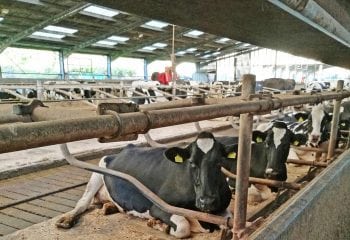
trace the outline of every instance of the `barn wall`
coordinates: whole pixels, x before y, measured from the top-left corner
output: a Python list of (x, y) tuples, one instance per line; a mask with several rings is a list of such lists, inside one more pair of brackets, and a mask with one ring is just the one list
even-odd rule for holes
[(275, 213), (272, 217), (272, 221), (265, 225), (249, 239), (259, 240), (274, 239), (282, 240), (295, 239), (321, 240), (325, 239), (329, 240), (334, 239), (350, 239), (350, 154), (349, 150), (342, 154), (337, 161), (319, 175), (306, 187), (295, 196), (292, 201), (287, 202), (283, 209)]

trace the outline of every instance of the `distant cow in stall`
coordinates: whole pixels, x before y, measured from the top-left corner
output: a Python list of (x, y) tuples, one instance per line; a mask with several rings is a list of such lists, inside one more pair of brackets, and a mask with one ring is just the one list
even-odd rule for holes
[[(332, 117), (327, 111), (327, 107), (322, 103), (320, 103), (313, 106), (310, 112), (304, 112), (295, 114), (295, 120), (289, 120), (285, 121), (289, 129), (295, 133), (307, 134), (307, 141), (306, 145), (312, 147), (327, 149), (329, 141), (330, 136), (330, 132)], [(291, 158), (304, 158), (310, 157), (304, 151), (296, 150), (292, 149), (290, 155), (291, 153)], [(324, 155), (322, 159), (322, 154), (316, 152), (315, 156), (315, 160), (319, 160), (324, 159)], [(270, 124), (265, 124), (264, 128), (267, 130), (272, 123), (268, 123)], [(262, 125), (257, 128), (260, 130)], [(276, 121), (281, 121), (281, 118)], [(337, 136), (340, 136), (339, 131)], [(311, 160), (309, 159), (303, 159), (306, 160)], [(338, 140), (337, 143), (338, 146)]]
[[(168, 100), (163, 97), (163, 95), (156, 91), (154, 89), (161, 85), (160, 84), (160, 83), (156, 81), (133, 81), (131, 85), (131, 90), (135, 91), (130, 94), (130, 90), (128, 94), (131, 98), (131, 102), (132, 101), (139, 105), (144, 104), (149, 104), (158, 101), (166, 101)], [(136, 93), (141, 93), (139, 94)]]
[(296, 83), (294, 79), (290, 79), (274, 78), (270, 78), (262, 81), (263, 88), (264, 87), (271, 88), (281, 90), (294, 90)]
[[(146, 148), (129, 145), (118, 154), (104, 157), (100, 160), (100, 166), (123, 172), (135, 177), (166, 202), (174, 206), (215, 214), (226, 213), (231, 199), (231, 192), (225, 177), (220, 168), (227, 156), (224, 145), (217, 141), (211, 133), (203, 132), (198, 135), (197, 139), (185, 148)], [(152, 227), (159, 229), (160, 225), (154, 219), (158, 219), (167, 225), (168, 232), (172, 235), (179, 238), (189, 237), (192, 231), (199, 231), (206, 232), (196, 220), (165, 212), (151, 202), (132, 184), (122, 179), (97, 173), (93, 173), (83, 196), (72, 211), (67, 213), (57, 221), (56, 226), (63, 228), (70, 228), (75, 224), (78, 217), (81, 213), (85, 212), (94, 197), (96, 201), (103, 203), (110, 202), (121, 212), (149, 219), (149, 225), (156, 224)], [(105, 209), (112, 204), (104, 204)], [(66, 153), (65, 158), (72, 157)], [(197, 229), (192, 228), (197, 225)]]
[(0, 91), (0, 100), (5, 100), (16, 99), (16, 97), (11, 94), (8, 94), (10, 93)]

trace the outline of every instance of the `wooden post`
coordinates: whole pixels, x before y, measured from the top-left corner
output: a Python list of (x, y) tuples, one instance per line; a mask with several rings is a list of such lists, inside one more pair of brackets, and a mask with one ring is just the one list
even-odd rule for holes
[[(332, 158), (334, 154), (334, 151), (336, 143), (338, 129), (339, 119), (340, 110), (341, 102), (342, 99), (335, 99), (334, 102), (333, 116), (332, 121), (330, 139), (328, 147), (328, 151), (327, 158), (328, 159)], [(342, 91), (343, 89), (344, 84), (344, 80), (339, 80), (338, 79), (336, 91)]]
[[(253, 126), (253, 114), (250, 113), (240, 114), (240, 128), (239, 132), (238, 155), (237, 172), (236, 191), (234, 209), (234, 230), (233, 239), (240, 239), (239, 232), (245, 228), (246, 221), (247, 207), (247, 198), (248, 194), (250, 165), (251, 153), (252, 130)], [(248, 99), (249, 95), (255, 93), (255, 89), (256, 81), (255, 75), (245, 74), (242, 81), (243, 84), (242, 89), (242, 99)]]

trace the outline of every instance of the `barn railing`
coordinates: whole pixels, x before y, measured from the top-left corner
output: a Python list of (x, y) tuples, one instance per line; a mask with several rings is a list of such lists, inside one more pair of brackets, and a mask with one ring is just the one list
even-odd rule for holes
[[(340, 82), (335, 92), (315, 93), (297, 93), (300, 95), (277, 95), (251, 94), (255, 84), (255, 75), (243, 75), (243, 94), (242, 98), (210, 99), (204, 99), (195, 106), (191, 104), (181, 107), (176, 106), (176, 100), (174, 104), (175, 108), (170, 108), (166, 105), (157, 109), (145, 108), (138, 112), (121, 113), (106, 111), (108, 115), (95, 115), (88, 113), (83, 117), (61, 119), (62, 112), (53, 114), (51, 109), (38, 105), (28, 110), (27, 106), (16, 106), (17, 114), (28, 115), (41, 122), (19, 123), (11, 123), (0, 126), (0, 153), (8, 152), (66, 142), (106, 136), (123, 137), (138, 133), (144, 133), (151, 129), (173, 125), (204, 120), (221, 117), (241, 114), (240, 131), (236, 188), (237, 189), (234, 216), (234, 234), (236, 239), (245, 231), (247, 194), (249, 171), (249, 165), (243, 161), (250, 152), (250, 144), (251, 134), (252, 118), (253, 114), (260, 114), (283, 107), (311, 103), (317, 103), (327, 100), (335, 99), (334, 115), (339, 113), (340, 102), (344, 98), (350, 97), (350, 92), (343, 90)], [(337, 117), (332, 123), (331, 142), (337, 125)], [(214, 217), (215, 223), (223, 221)]]
[[(116, 133), (120, 136), (139, 133), (146, 133), (149, 129), (164, 127), (173, 125), (193, 122), (221, 117), (250, 113), (261, 114), (284, 107), (309, 103), (318, 103), (322, 101), (335, 99), (340, 100), (344, 98), (350, 97), (350, 92), (345, 90), (341, 90), (334, 92), (328, 92), (311, 94), (305, 93), (298, 95), (279, 95), (269, 96), (251, 94), (249, 97), (242, 99), (237, 97), (221, 99), (206, 99), (199, 103), (194, 103), (187, 100), (176, 100), (173, 104), (167, 103), (157, 109), (152, 109), (152, 104), (147, 107), (141, 108), (141, 112), (124, 113), (112, 115), (97, 115), (94, 111), (88, 110), (71, 113), (67, 110), (61, 110), (58, 112), (54, 109), (38, 106), (34, 108), (31, 113), (22, 115), (30, 115), (32, 119), (42, 122), (16, 123), (11, 123), (0, 126), (0, 153), (8, 152), (49, 145), (92, 138), (97, 138), (111, 135)], [(9, 118), (15, 114), (10, 114), (5, 116)], [(171, 105), (176, 108), (167, 108)], [(19, 118), (24, 118), (19, 113)], [(74, 114), (74, 119), (68, 119), (73, 116)]]

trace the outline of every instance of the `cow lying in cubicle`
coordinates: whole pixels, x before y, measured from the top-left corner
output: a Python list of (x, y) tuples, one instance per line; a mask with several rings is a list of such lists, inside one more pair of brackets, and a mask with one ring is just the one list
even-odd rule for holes
[[(118, 154), (105, 157), (101, 159), (99, 166), (117, 170), (135, 177), (165, 201), (174, 206), (221, 215), (230, 214), (229, 206), (231, 198), (231, 191), (225, 175), (221, 171), (222, 166), (234, 172), (236, 168), (237, 144), (224, 145), (209, 132), (201, 132), (196, 139), (185, 148), (174, 147), (170, 148), (148, 148), (129, 145)], [(111, 207), (125, 213), (147, 219), (152, 222), (151, 226), (157, 229), (161, 229), (178, 238), (190, 237), (191, 232), (209, 232), (196, 220), (165, 212), (150, 201), (132, 184), (120, 178), (103, 175), (99, 173), (93, 173), (83, 196), (73, 210), (63, 215), (56, 223), (57, 227), (70, 228), (76, 223), (80, 214), (86, 211), (93, 199), (104, 204), (105, 213), (109, 211)], [(266, 132), (256, 132), (254, 136), (255, 142), (252, 146), (252, 164), (251, 174), (258, 177), (264, 177), (272, 179), (285, 180), (287, 176), (285, 164), (290, 146), (299, 136), (292, 133), (284, 123), (275, 123), (273, 127)], [(66, 159), (73, 158), (68, 152), (64, 152)], [(158, 223), (155, 219), (161, 220), (162, 224)]]

